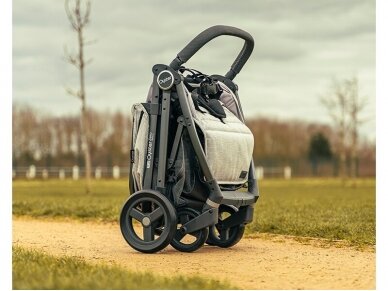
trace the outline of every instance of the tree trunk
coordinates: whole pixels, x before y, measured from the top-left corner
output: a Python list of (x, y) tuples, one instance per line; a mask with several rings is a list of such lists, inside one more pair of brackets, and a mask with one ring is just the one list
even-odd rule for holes
[(82, 110), (81, 117), (81, 130), (82, 144), (82, 148), (84, 153), (85, 173), (85, 187), (86, 193), (90, 193), (91, 189), (91, 157), (90, 153), (88, 137), (86, 127), (87, 129), (87, 114), (86, 110)]
[(78, 32), (79, 50), (80, 82), (80, 96), (82, 104), (81, 107), (81, 128), (82, 148), (84, 153), (85, 173), (85, 185), (86, 193), (90, 193), (91, 189), (91, 158), (89, 146), (89, 129), (87, 112), (86, 107), (86, 97), (84, 79), (84, 66), (85, 68), (83, 53), (83, 42), (82, 29), (79, 29)]
[(90, 193), (91, 189), (91, 157), (89, 145), (90, 137), (90, 130), (88, 122), (88, 113), (86, 109), (86, 104), (85, 81), (84, 74), (85, 64), (83, 50), (84, 49), (83, 28), (89, 23), (90, 7), (90, 1), (86, 1), (86, 9), (85, 13), (81, 13), (81, 0), (75, 0), (75, 7), (71, 10), (68, 0), (65, 0), (65, 10), (72, 27), (77, 34), (78, 38), (78, 55), (68, 55), (67, 58), (70, 64), (74, 65), (79, 70), (80, 88), (77, 93), (68, 90), (69, 94), (73, 95), (81, 99), (80, 127), (81, 139), (81, 149), (83, 152), (85, 168), (85, 179), (86, 193)]
[(350, 106), (350, 114), (351, 128), (350, 126), (351, 134), (351, 146), (350, 150), (351, 158), (351, 164), (350, 173), (352, 178), (356, 178), (358, 174), (358, 160), (357, 162), (358, 156), (358, 127), (360, 123), (359, 118), (359, 113), (363, 108), (365, 104), (362, 100), (359, 100), (358, 85), (358, 80), (354, 77), (349, 83), (351, 95), (350, 94), (351, 99)]
[(358, 174), (358, 165), (357, 161), (358, 155), (358, 137), (357, 130), (354, 129), (352, 133), (351, 152), (351, 176), (352, 178), (356, 178)]
[(345, 122), (344, 111), (343, 109), (342, 115), (342, 119), (341, 119), (339, 136), (340, 140), (339, 160), (339, 175), (342, 179), (346, 179), (347, 175), (346, 166), (346, 149)]

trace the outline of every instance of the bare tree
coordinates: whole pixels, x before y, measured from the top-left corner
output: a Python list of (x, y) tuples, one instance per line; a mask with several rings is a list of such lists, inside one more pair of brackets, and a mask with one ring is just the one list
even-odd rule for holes
[(72, 7), (69, 0), (65, 0), (65, 10), (68, 18), (73, 30), (76, 32), (78, 40), (78, 52), (75, 54), (69, 54), (65, 48), (65, 56), (67, 61), (78, 69), (80, 85), (78, 92), (67, 88), (67, 92), (81, 100), (81, 119), (80, 117), (81, 130), (82, 146), (84, 154), (85, 166), (86, 192), (89, 193), (91, 189), (90, 181), (91, 179), (91, 158), (89, 144), (89, 127), (87, 115), (85, 84), (85, 66), (91, 62), (91, 60), (85, 61), (84, 54), (84, 46), (88, 44), (85, 40), (83, 35), (85, 27), (89, 24), (91, 7), (90, 1), (85, 1), (84, 5), (81, 4), (81, 0), (76, 0)]
[(348, 98), (347, 94), (346, 89), (343, 84), (336, 80), (333, 80), (332, 86), (329, 92), (326, 96), (321, 97), (321, 101), (323, 105), (327, 108), (328, 112), (334, 123), (336, 129), (338, 133), (339, 141), (339, 146), (338, 150), (340, 163), (339, 166), (339, 174), (341, 178), (346, 178), (347, 174), (346, 167), (346, 140), (348, 127), (347, 121), (348, 103)]
[(347, 141), (349, 141), (350, 157), (350, 171), (351, 177), (356, 177), (358, 171), (357, 166), (358, 162), (358, 135), (359, 127), (363, 122), (360, 118), (360, 114), (366, 105), (366, 98), (359, 98), (358, 80), (355, 76), (351, 78), (342, 80), (341, 82), (334, 80), (331, 90), (325, 97), (321, 98), (322, 103), (325, 105), (338, 131), (339, 141), (340, 171), (341, 177), (347, 177), (346, 164), (346, 159)]
[(359, 133), (358, 133), (360, 125), (365, 121), (360, 119), (360, 112), (365, 108), (366, 104), (366, 97), (359, 98), (359, 90), (358, 79), (355, 77), (344, 81), (344, 85), (348, 94), (349, 103), (348, 108), (349, 119), (350, 149), (350, 171), (351, 177), (356, 177), (358, 174), (358, 156), (359, 138)]

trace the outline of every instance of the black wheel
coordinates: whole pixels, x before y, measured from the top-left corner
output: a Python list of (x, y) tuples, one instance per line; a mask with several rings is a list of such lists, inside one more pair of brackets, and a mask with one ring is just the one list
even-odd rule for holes
[(124, 205), (120, 215), (120, 226), (122, 234), (129, 245), (140, 252), (149, 253), (153, 253), (161, 250), (167, 246), (171, 241), (176, 231), (176, 212), (170, 201), (164, 196), (158, 192), (149, 190), (146, 191), (142, 190), (131, 195)]
[(209, 232), (209, 228), (207, 227), (192, 233), (184, 234), (180, 231), (180, 227), (189, 221), (201, 214), (195, 210), (191, 208), (182, 208), (177, 211), (177, 230), (173, 239), (170, 244), (176, 249), (183, 252), (191, 252), (195, 251), (204, 245), (208, 237)]
[(225, 205), (221, 205), (219, 209), (219, 218), (217, 224), (209, 227), (209, 234), (208, 238), (206, 242), (209, 245), (213, 245), (225, 248), (231, 247), (239, 242), (243, 236), (245, 229), (245, 225), (237, 225), (230, 228), (224, 228), (222, 224), (224, 220), (236, 212), (235, 208)]

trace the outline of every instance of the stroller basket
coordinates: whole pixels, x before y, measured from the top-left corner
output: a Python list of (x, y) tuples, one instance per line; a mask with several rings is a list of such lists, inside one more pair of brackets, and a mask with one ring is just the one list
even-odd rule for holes
[[(259, 196), (252, 158), (254, 143), (253, 135), (245, 123), (236, 85), (233, 80), (248, 59), (253, 49), (253, 38), (247, 33), (237, 28), (226, 26), (214, 26), (201, 33), (181, 51), (169, 66), (160, 64), (153, 67), (154, 77), (146, 102), (133, 105), (132, 110), (133, 121), (130, 172), (130, 196), (123, 206), (120, 217), (120, 225), (123, 236), (130, 246), (141, 252), (156, 252), (170, 244), (178, 250), (188, 252), (194, 251), (205, 243), (222, 247), (229, 247), (237, 243), (242, 237), (246, 224), (252, 221), (254, 205)], [(209, 75), (181, 66), (187, 61), (203, 46), (212, 39), (221, 35), (232, 35), (246, 40), (244, 46), (228, 73), (224, 76), (216, 75)], [(189, 236), (195, 240), (188, 241)], [(245, 187), (245, 191), (238, 190)]]

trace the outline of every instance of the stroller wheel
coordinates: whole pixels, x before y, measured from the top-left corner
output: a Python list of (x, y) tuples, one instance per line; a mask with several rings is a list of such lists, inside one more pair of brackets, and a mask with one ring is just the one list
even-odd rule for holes
[(245, 229), (245, 225), (237, 225), (230, 228), (222, 228), (222, 221), (237, 211), (231, 207), (225, 205), (221, 205), (219, 209), (219, 219), (217, 224), (209, 227), (209, 236), (206, 242), (209, 245), (213, 245), (225, 248), (231, 247), (239, 242), (243, 236)]
[(142, 190), (131, 195), (124, 205), (120, 215), (120, 226), (122, 234), (129, 245), (140, 252), (149, 253), (153, 253), (161, 250), (167, 246), (171, 241), (176, 231), (176, 213), (174, 208), (170, 201), (164, 196), (158, 192), (149, 190), (146, 191)]
[(192, 219), (200, 215), (197, 211), (191, 208), (182, 208), (177, 211), (177, 228), (178, 228), (172, 241), (171, 240), (171, 245), (176, 249), (183, 252), (191, 252), (195, 251), (204, 245), (208, 237), (209, 231), (208, 227), (199, 230), (192, 233), (184, 234), (180, 231), (180, 227)]

